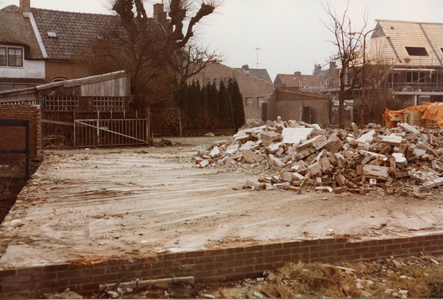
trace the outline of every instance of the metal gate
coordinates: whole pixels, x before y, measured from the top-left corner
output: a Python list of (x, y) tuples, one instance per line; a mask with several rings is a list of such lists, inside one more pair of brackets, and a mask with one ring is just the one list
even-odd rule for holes
[(74, 147), (89, 147), (112, 146), (117, 146), (140, 145), (149, 143), (149, 136), (148, 119), (76, 119), (74, 123)]

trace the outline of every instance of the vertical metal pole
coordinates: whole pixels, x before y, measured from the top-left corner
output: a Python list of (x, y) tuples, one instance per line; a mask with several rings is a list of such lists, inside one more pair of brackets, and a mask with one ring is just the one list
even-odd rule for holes
[(180, 137), (182, 137), (182, 128), (181, 119), (181, 115), (180, 108), (178, 108), (179, 115), (179, 119), (180, 133)]
[(76, 148), (76, 124), (75, 119), (76, 119), (75, 115), (75, 111), (73, 111), (73, 122), (74, 130), (73, 128), (74, 142), (74, 148)]
[(98, 110), (97, 112), (97, 123), (96, 121), (97, 127), (97, 146), (100, 147), (100, 140), (99, 142), (100, 139), (99, 126), (100, 114)]
[(30, 123), (27, 119), (25, 129), (26, 127), (26, 158), (25, 175), (26, 179), (30, 178), (29, 177), (29, 173), (30, 157), (30, 142), (29, 131), (30, 133), (29, 127)]

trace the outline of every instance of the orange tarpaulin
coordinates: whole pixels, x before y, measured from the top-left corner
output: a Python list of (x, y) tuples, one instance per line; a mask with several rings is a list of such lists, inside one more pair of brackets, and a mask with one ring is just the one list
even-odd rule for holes
[(431, 120), (436, 121), (439, 128), (443, 128), (443, 103), (430, 103), (427, 104), (416, 106), (406, 108), (402, 110), (395, 111), (391, 111), (386, 109), (383, 115), (387, 127), (394, 127), (397, 125), (397, 121), (391, 121), (391, 119), (402, 115), (404, 111), (415, 110), (419, 111), (423, 113), (422, 120)]

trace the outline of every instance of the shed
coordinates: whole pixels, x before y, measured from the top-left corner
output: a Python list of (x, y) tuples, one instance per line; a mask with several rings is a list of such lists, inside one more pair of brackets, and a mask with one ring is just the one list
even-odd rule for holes
[(284, 120), (290, 120), (303, 121), (309, 123), (313, 123), (327, 125), (331, 124), (332, 104), (329, 96), (313, 93), (298, 91), (291, 91), (286, 89), (276, 88), (272, 94), (268, 99), (268, 114), (267, 112), (268, 119), (275, 120), (279, 115)]

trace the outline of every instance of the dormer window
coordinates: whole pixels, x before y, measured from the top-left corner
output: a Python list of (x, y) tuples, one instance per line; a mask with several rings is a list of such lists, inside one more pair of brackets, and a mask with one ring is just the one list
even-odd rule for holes
[(8, 47), (4, 46), (0, 46), (0, 66), (22, 67), (23, 67), (23, 49), (21, 48)]
[(425, 47), (406, 47), (405, 46), (406, 50), (410, 56), (428, 56), (428, 54)]
[(48, 31), (47, 33), (48, 37), (53, 38), (57, 38), (57, 36), (56, 32)]

